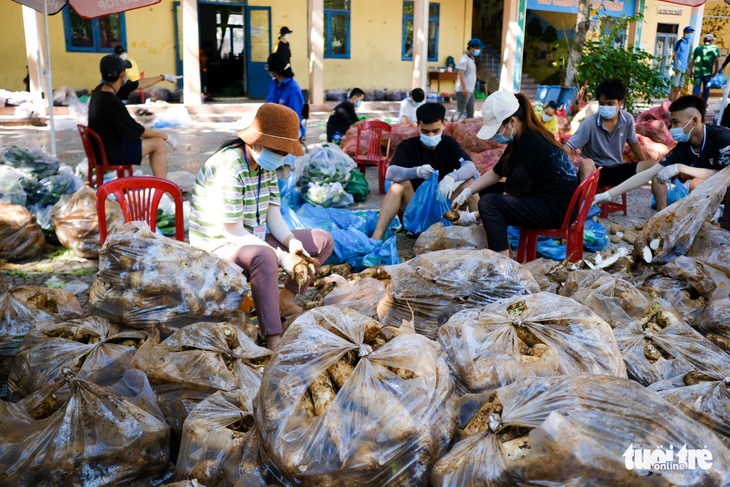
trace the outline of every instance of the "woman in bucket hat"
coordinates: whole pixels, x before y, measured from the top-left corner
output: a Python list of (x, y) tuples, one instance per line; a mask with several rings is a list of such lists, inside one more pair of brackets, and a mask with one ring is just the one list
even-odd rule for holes
[[(478, 218), (482, 221), (486, 232), (489, 249), (510, 256), (507, 229), (508, 225), (532, 228), (559, 228), (578, 183), (576, 171), (568, 155), (554, 137), (537, 118), (530, 102), (525, 95), (502, 90), (491, 94), (485, 101), (482, 108), (483, 126), (477, 134), (478, 139), (491, 139), (500, 144), (507, 144), (506, 150), (494, 168), (485, 173), (454, 199), (454, 207), (464, 205), (472, 194), (480, 194), (471, 204), (471, 212), (460, 212), (459, 224), (466, 225), (476, 223)], [(504, 177), (505, 183), (499, 182)]]
[[(259, 108), (252, 124), (238, 133), (238, 138), (227, 142), (209, 158), (197, 174), (193, 191), (190, 224), (190, 241), (192, 245), (214, 253), (238, 265), (250, 283), (252, 295), (260, 326), (270, 350), (276, 349), (282, 334), (282, 319), (304, 311), (293, 301), (296, 294), (305, 292), (315, 272), (333, 251), (333, 238), (324, 230), (291, 230), (282, 217), (276, 169), (282, 165), (287, 154), (302, 156), (303, 152), (299, 140), (299, 118), (293, 110), (280, 104), (266, 103)], [(278, 285), (278, 266), (282, 267), (289, 276), (281, 292)]]

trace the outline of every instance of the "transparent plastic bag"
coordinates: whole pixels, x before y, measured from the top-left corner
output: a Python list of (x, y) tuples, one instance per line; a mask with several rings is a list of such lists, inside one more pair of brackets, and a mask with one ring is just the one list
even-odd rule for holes
[[(730, 232), (710, 223), (704, 223), (701, 227), (693, 243), (688, 252), (687, 256), (716, 268), (722, 271), (726, 274), (730, 275)], [(730, 219), (730, 209), (726, 209), (726, 213)]]
[(445, 403), (453, 393), (453, 383), (436, 344), (416, 334), (407, 323), (399, 328), (385, 326), (350, 309), (332, 306), (313, 309), (297, 318), (284, 335), (280, 347), (265, 371), (255, 409), (255, 418), (262, 435), (262, 452), (268, 464), (277, 469), (289, 480), (305, 486), (346, 485), (374, 486), (391, 485), (426, 485), (431, 466), (449, 443), (453, 425), (450, 410)]
[(605, 320), (613, 327), (625, 325), (641, 318), (650, 306), (650, 300), (630, 283), (601, 270), (577, 270), (570, 273), (565, 283), (560, 289), (559, 294), (563, 296), (569, 297), (586, 306)]
[(258, 346), (237, 327), (228, 323), (216, 323), (202, 322), (185, 326), (160, 343), (146, 342), (138, 351), (133, 360), (133, 366), (146, 373), (158, 398), (159, 405), (168, 423), (176, 433), (180, 431), (187, 416), (198, 403), (210, 395), (220, 390), (245, 389), (255, 395), (259, 387), (264, 366), (268, 363), (271, 354), (269, 350)]
[(302, 195), (305, 201), (315, 206), (319, 205), (327, 208), (331, 207), (338, 208), (344, 208), (354, 204), (354, 196), (346, 192), (340, 182), (322, 183), (314, 182), (309, 185), (307, 191)]
[(307, 155), (296, 160), (295, 171), (298, 177), (297, 183), (305, 192), (311, 183), (332, 183), (339, 182), (344, 187), (349, 181), (351, 172), (357, 167), (353, 159), (344, 152), (336, 144), (324, 144), (323, 146), (314, 150)]
[(23, 339), (9, 376), (8, 385), (11, 400), (18, 400), (58, 380), (63, 370), (69, 368), (76, 377), (84, 378), (103, 368), (119, 370), (119, 377), (125, 369), (129, 368), (133, 355), (142, 343), (151, 338), (156, 342), (156, 337), (149, 337), (146, 332), (121, 328), (102, 318), (93, 316), (59, 323), (38, 323)]
[(730, 299), (725, 299), (715, 300), (709, 303), (697, 320), (696, 325), (698, 330), (706, 336), (711, 341), (730, 354)]
[(84, 313), (76, 297), (68, 291), (44, 287), (24, 286), (10, 289), (5, 281), (0, 278), (0, 399), (7, 396), (7, 379), (21, 343), (26, 334), (38, 324), (47, 324), (69, 320), (81, 317)]
[[(666, 263), (678, 256), (686, 255), (703, 224), (712, 218), (723, 200), (730, 184), (730, 166), (712, 176), (700, 185), (686, 197), (652, 216), (649, 220), (634, 244), (638, 259), (651, 254), (651, 262), (661, 264)], [(659, 239), (659, 246), (655, 252), (651, 250), (650, 245), (655, 239)]]
[(653, 274), (643, 280), (641, 284), (636, 286), (638, 290), (645, 294), (650, 301), (657, 304), (661, 308), (669, 309), (678, 314), (680, 318), (690, 324), (694, 324), (698, 316), (701, 315), (707, 304), (707, 299), (702, 296), (693, 288), (684, 281), (660, 274)]
[(457, 225), (446, 226), (439, 221), (420, 234), (414, 245), (414, 254), (419, 255), (433, 251), (450, 249), (469, 250), (477, 250), (488, 248), (486, 234), (484, 228), (479, 225), (473, 225), (468, 227)]
[[(730, 482), (730, 450), (706, 427), (686, 415), (680, 410), (633, 381), (604, 375), (579, 375), (544, 378), (527, 378), (487, 393), (463, 397), (460, 402), (459, 421), (459, 440), (435, 466), (431, 479), (435, 487), (542, 485), (605, 486), (722, 486)], [(713, 455), (710, 469), (662, 469), (649, 464), (646, 468), (626, 468), (634, 458), (632, 449), (663, 450), (672, 446), (675, 457), (684, 445), (689, 449), (706, 449)]]
[(629, 377), (646, 386), (659, 381), (693, 370), (700, 370), (723, 375), (730, 374), (730, 356), (696, 331), (670, 311), (664, 310), (646, 314), (644, 318), (625, 326), (615, 328), (614, 333), (625, 362)]
[(5, 259), (11, 261), (30, 259), (40, 256), (43, 252), (45, 241), (41, 227), (36, 221), (34, 216), (23, 206), (0, 202), (0, 259)]
[(556, 276), (551, 275), (550, 271), (558, 265), (554, 260), (539, 257), (538, 258), (522, 265), (523, 268), (529, 271), (540, 287), (540, 291), (557, 293), (561, 285), (561, 283)]
[[(88, 186), (84, 186), (73, 194), (62, 196), (54, 206), (51, 214), (58, 239), (64, 247), (73, 251), (79, 256), (87, 258), (98, 258), (101, 247), (99, 228), (99, 223), (96, 205), (96, 191)], [(124, 222), (124, 217), (118, 202), (108, 197), (105, 203), (108, 233)]]
[(10, 203), (11, 204), (25, 206), (27, 201), (26, 187), (28, 189), (27, 175), (22, 171), (13, 167), (0, 164), (0, 202)]
[[(154, 403), (154, 396), (143, 374), (138, 371), (128, 371), (117, 384), (105, 387), (74, 377), (70, 370), (65, 370), (61, 379), (17, 403), (0, 403), (0, 469), (3, 473), (3, 485), (9, 487), (33, 485), (127, 485), (138, 479), (146, 482), (164, 475), (169, 463), (169, 427), (148, 406)], [(72, 395), (65, 401), (56, 392), (63, 388), (70, 390)]]
[(213, 254), (193, 247), (189, 244), (154, 234), (144, 222), (129, 222), (109, 235), (99, 258), (99, 270), (89, 292), (89, 313), (138, 329), (158, 329), (163, 339), (181, 326), (202, 321), (219, 321), (236, 312), (248, 289), (245, 278), (237, 267)]
[(413, 195), (409, 204), (404, 213), (403, 218), (404, 229), (416, 234), (420, 234), (426, 231), (432, 225), (438, 222), (442, 222), (446, 227), (452, 224), (442, 216), (450, 209), (450, 201), (437, 192), (438, 182), (438, 173), (434, 172), (431, 178), (423, 181)]
[(379, 280), (367, 277), (354, 281), (348, 281), (343, 277), (337, 274), (333, 274), (324, 279), (325, 282), (336, 282), (336, 288), (324, 297), (324, 305), (336, 305), (352, 309), (366, 316), (373, 318), (377, 318), (377, 303), (381, 299), (385, 292), (385, 285)]
[(571, 299), (548, 293), (539, 293), (502, 300), (487, 306), (462, 311), (454, 315), (439, 329), (438, 340), (447, 354), (447, 359), (462, 392), (478, 392), (499, 387), (528, 376), (541, 376), (568, 375), (588, 373), (626, 377), (626, 368), (610, 326), (591, 310)]
[(709, 300), (720, 299), (728, 297), (730, 290), (730, 277), (722, 270), (715, 268), (709, 263), (686, 256), (680, 256), (669, 262), (660, 268), (662, 274), (685, 282), (701, 295)]
[(254, 427), (253, 402), (256, 392), (245, 389), (237, 389), (232, 391), (219, 391), (205, 399), (193, 409), (183, 425), (182, 440), (175, 470), (175, 480), (196, 479), (211, 487), (232, 487), (239, 485), (250, 487), (267, 487), (268, 471), (259, 456), (260, 436)]
[(0, 151), (0, 160), (6, 164), (16, 168), (37, 179), (41, 179), (57, 173), (60, 166), (60, 161), (56, 158), (51, 156), (40, 150), (36, 149), (23, 148), (15, 145), (11, 145), (4, 148)]
[(404, 320), (414, 320), (416, 331), (435, 340), (440, 325), (449, 320), (451, 316), (461, 310), (486, 305), (498, 300), (514, 296), (539, 292), (539, 288), (533, 277), (514, 260), (489, 250), (473, 250), (455, 251), (443, 250), (420, 255), (404, 263), (384, 268), (391, 278), (385, 294), (378, 304), (378, 316), (383, 323), (397, 326)]
[(655, 392), (661, 397), (682, 410), (688, 415), (712, 429), (726, 445), (730, 445), (730, 377), (724, 376), (718, 374), (693, 371), (669, 379), (652, 384), (648, 389)]

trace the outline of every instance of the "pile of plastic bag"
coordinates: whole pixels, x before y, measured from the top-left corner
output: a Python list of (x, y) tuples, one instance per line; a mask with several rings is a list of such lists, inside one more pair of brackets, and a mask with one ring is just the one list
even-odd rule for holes
[(42, 254), (45, 243), (42, 229), (32, 214), (24, 207), (19, 205), (0, 202), (0, 259), (6, 259), (10, 261), (35, 258)]
[(332, 144), (326, 144), (297, 159), (294, 172), (297, 176), (296, 187), (306, 202), (316, 206), (343, 208), (351, 205), (355, 202), (353, 196), (344, 190), (350, 180), (350, 173), (357, 168), (355, 162), (336, 145)]
[(265, 371), (255, 409), (255, 418), (262, 435), (263, 454), (284, 478), (306, 485), (358, 485), (369, 486), (392, 485), (426, 485), (431, 467), (450, 442), (453, 424), (446, 401), (453, 393), (453, 385), (446, 365), (435, 343), (417, 334), (406, 323), (399, 327), (386, 326), (347, 308), (321, 307), (310, 311), (296, 319), (284, 336), (280, 347)]

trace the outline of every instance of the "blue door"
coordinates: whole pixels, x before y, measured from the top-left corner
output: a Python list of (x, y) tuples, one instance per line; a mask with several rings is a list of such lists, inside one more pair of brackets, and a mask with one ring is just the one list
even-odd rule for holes
[(254, 7), (246, 7), (246, 59), (245, 82), (248, 98), (266, 99), (271, 79), (265, 68), (268, 56), (271, 52), (271, 7)]

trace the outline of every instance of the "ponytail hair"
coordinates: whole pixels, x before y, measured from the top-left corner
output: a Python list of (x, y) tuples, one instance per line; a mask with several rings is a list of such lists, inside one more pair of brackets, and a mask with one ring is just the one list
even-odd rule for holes
[[(519, 109), (512, 115), (522, 122), (522, 134), (538, 134), (560, 150), (565, 152), (563, 146), (556, 140), (554, 136), (537, 117), (530, 101), (523, 93), (514, 93), (519, 103)], [(515, 142), (513, 140), (507, 147), (503, 157), (503, 166), (506, 172), (508, 165), (513, 146)]]

